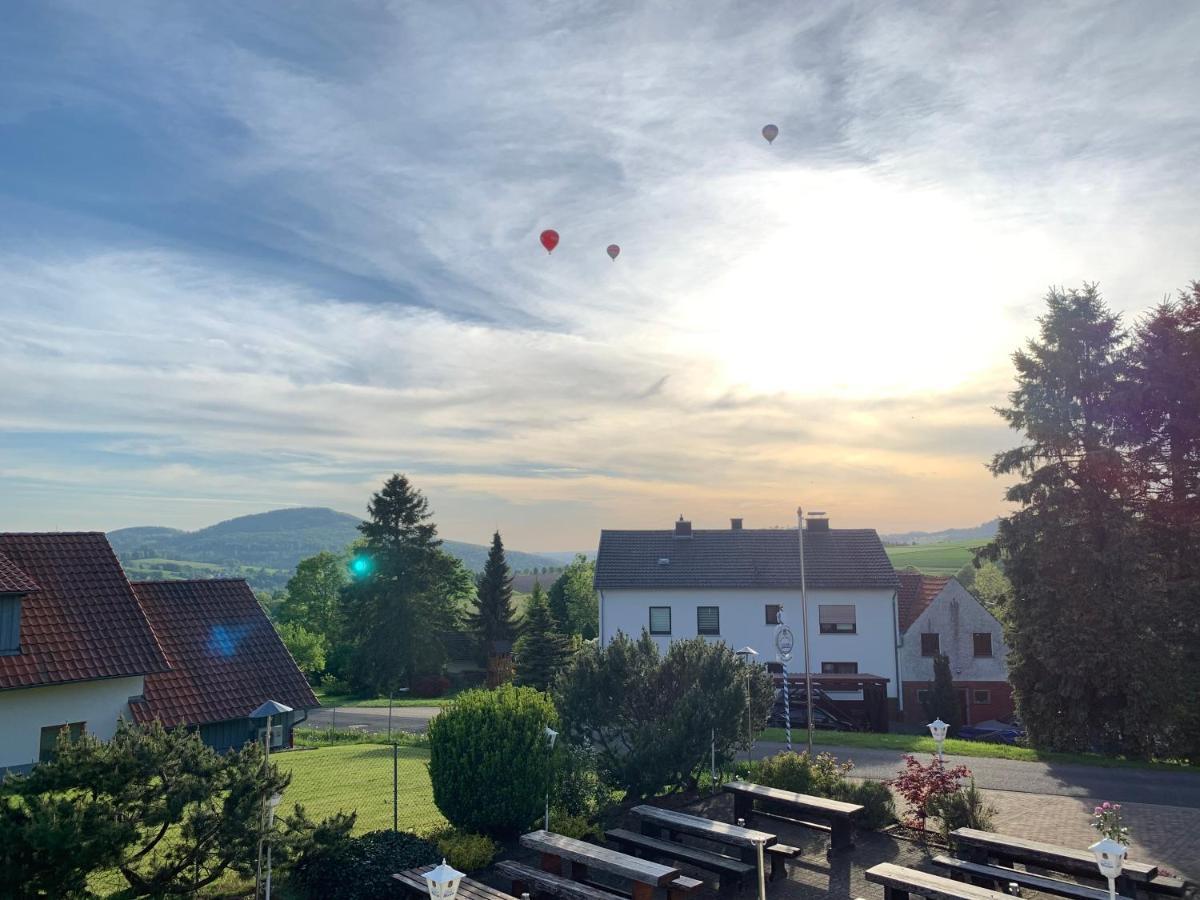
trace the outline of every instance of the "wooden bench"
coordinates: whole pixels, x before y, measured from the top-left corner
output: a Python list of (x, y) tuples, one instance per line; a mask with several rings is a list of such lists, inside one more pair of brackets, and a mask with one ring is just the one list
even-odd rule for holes
[[(795, 815), (791, 820), (805, 827), (828, 832), (831, 839), (829, 849), (830, 853), (853, 848), (854, 818), (864, 811), (863, 806), (741, 781), (734, 781), (724, 785), (723, 790), (734, 795), (734, 818), (750, 822), (753, 814), (755, 800), (768, 803), (777, 808), (782, 808)], [(812, 818), (824, 819), (826, 823), (808, 821)]]
[(746, 863), (738, 859), (679, 843), (622, 829), (614, 829), (606, 832), (606, 837), (623, 848), (641, 852), (650, 857), (679, 861), (717, 874), (720, 893), (726, 896), (734, 894), (747, 878), (756, 875), (756, 864)]
[(756, 846), (761, 845), (766, 849), (778, 842), (776, 835), (709, 819), (646, 805), (638, 805), (630, 811), (641, 820), (642, 832), (656, 838), (665, 830), (672, 837), (679, 834), (686, 834), (719, 844), (727, 845), (736, 848), (743, 862), (757, 865)]
[(908, 900), (910, 893), (934, 900), (1013, 900), (1009, 895), (985, 888), (889, 863), (880, 863), (865, 872), (866, 880), (884, 886), (884, 900)]
[(766, 847), (766, 852), (771, 862), (770, 880), (786, 879), (786, 860), (797, 857), (802, 853), (801, 848), (791, 846), (779, 843)]
[(571, 877), (577, 881), (587, 882), (590, 869), (609, 874), (633, 883), (630, 896), (637, 900), (649, 900), (655, 887), (669, 887), (681, 874), (678, 869), (544, 830), (539, 830), (521, 836), (520, 845), (541, 854), (542, 869), (556, 875), (562, 875), (562, 862), (566, 859), (571, 865)]
[[(967, 861), (987, 865), (994, 861), (1003, 865), (1018, 863), (1060, 873), (1095, 878), (1100, 878), (1094, 855), (1089, 851), (961, 827), (950, 834), (958, 850), (958, 855)], [(1138, 886), (1147, 887), (1159, 875), (1157, 866), (1128, 860), (1124, 862), (1122, 874), (1116, 881), (1117, 892), (1127, 897), (1136, 897)]]
[(623, 900), (620, 895), (586, 883), (531, 867), (519, 862), (506, 860), (495, 864), (496, 871), (512, 880), (512, 894), (519, 895), (527, 892), (543, 894), (562, 900)]
[[(1001, 866), (995, 866), (969, 862), (942, 855), (933, 858), (933, 864), (950, 872), (950, 877), (960, 876), (977, 885), (1003, 891), (1010, 882), (1041, 892), (1083, 900), (1108, 900), (1109, 896), (1107, 889), (1091, 887)], [(1132, 900), (1121, 896), (1120, 900)]]
[[(460, 882), (458, 896), (462, 900), (516, 900), (512, 896), (469, 878), (463, 877)], [(437, 866), (426, 865), (391, 875), (409, 892), (421, 896), (428, 897), (428, 886), (423, 876)]]

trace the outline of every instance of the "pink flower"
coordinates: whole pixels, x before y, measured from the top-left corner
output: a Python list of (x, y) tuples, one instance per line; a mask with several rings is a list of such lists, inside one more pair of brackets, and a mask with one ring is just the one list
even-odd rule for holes
[(1097, 816), (1101, 816), (1102, 814), (1102, 810), (1100, 806), (1096, 806), (1094, 810), (1094, 814)]
[(1102, 803), (1102, 808), (1105, 810), (1109, 810), (1112, 808), (1112, 804), (1110, 802), (1106, 801)]
[(1113, 811), (1120, 810), (1121, 808), (1120, 804), (1114, 804), (1112, 807)]

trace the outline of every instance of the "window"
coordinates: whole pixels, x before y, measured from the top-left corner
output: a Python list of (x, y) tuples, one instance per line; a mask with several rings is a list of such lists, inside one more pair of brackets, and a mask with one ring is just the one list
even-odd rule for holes
[(765, 624), (770, 625), (775, 625), (779, 624), (778, 620), (778, 616), (782, 608), (779, 604), (767, 604), (765, 608)]
[(858, 674), (858, 662), (822, 662), (821, 670), (822, 674)]
[(989, 657), (993, 656), (992, 643), (992, 637), (991, 633), (973, 633), (974, 657)]
[(819, 605), (820, 633), (825, 634), (856, 634), (856, 613), (854, 604), (844, 605)]
[(719, 607), (713, 606), (702, 606), (697, 608), (697, 633), (700, 635), (720, 635), (719, 618)]
[(917, 691), (918, 704), (919, 703), (923, 705), (928, 704), (930, 697), (930, 690), (926, 689), (921, 689)]
[[(282, 748), (284, 745), (284, 738), (285, 734), (284, 725), (280, 724), (272, 724), (271, 731), (271, 748)], [(265, 732), (265, 728), (258, 728), (256, 740), (260, 745), (263, 741)]]
[(921, 655), (924, 657), (933, 657), (939, 655), (940, 651), (940, 642), (938, 633), (923, 633), (921, 636)]
[(973, 690), (973, 702), (976, 704), (989, 704), (991, 701), (989, 690)]
[(80, 739), (85, 727), (85, 722), (78, 722), (43, 727), (40, 732), (39, 753), (39, 761), (47, 761), (53, 758), (56, 748), (60, 733), (66, 728), (68, 740), (74, 741)]
[(649, 630), (652, 635), (671, 635), (671, 607), (667, 606), (655, 606), (649, 608)]

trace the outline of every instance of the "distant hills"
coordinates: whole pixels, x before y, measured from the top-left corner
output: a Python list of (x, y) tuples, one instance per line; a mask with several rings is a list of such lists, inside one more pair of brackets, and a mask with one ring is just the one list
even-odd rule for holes
[(982, 543), (991, 540), (997, 533), (999, 517), (972, 528), (952, 528), (934, 532), (915, 531), (903, 533), (880, 535), (884, 544), (889, 545), (933, 544), (954, 541), (978, 540)]
[[(245, 577), (256, 588), (272, 589), (283, 586), (300, 560), (324, 550), (340, 552), (359, 537), (357, 517), (327, 508), (291, 508), (238, 517), (195, 531), (149, 526), (119, 529), (108, 533), (108, 538), (131, 578), (174, 578), (228, 576)], [(510, 550), (505, 553), (513, 570), (552, 568), (564, 566), (575, 554), (543, 555)], [(443, 550), (460, 559), (471, 571), (481, 571), (488, 552), (488, 546), (448, 540), (443, 542)]]

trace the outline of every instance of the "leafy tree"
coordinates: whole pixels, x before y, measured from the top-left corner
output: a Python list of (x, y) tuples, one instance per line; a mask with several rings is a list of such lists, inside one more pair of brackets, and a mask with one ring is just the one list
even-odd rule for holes
[(294, 575), (289, 579), (283, 601), (277, 615), (281, 622), (299, 625), (311, 632), (322, 636), (331, 644), (337, 641), (341, 630), (341, 593), (349, 581), (347, 554), (322, 551), (299, 562)]
[(301, 624), (284, 623), (276, 626), (276, 630), (296, 664), (311, 680), (325, 670), (328, 642), (323, 635), (310, 631)]
[(700, 638), (672, 642), (664, 657), (646, 631), (636, 642), (621, 633), (605, 647), (585, 644), (554, 684), (553, 693), (566, 737), (573, 745), (593, 745), (602, 776), (611, 786), (623, 789), (632, 797), (650, 797), (665, 788), (675, 790), (696, 785), (699, 773), (709, 768), (711, 741), (715, 737), (716, 764), (730, 763), (737, 749), (744, 747), (748, 679), (752, 720), (764, 726), (775, 698), (771, 678), (760, 665), (748, 667), (722, 644), (711, 644)]
[(1176, 678), (1160, 645), (1170, 623), (1158, 587), (1160, 576), (1135, 513), (1136, 481), (1122, 453), (1118, 396), (1128, 374), (1122, 329), (1092, 285), (1080, 290), (1049, 292), (1038, 338), (1013, 355), (1018, 384), (1001, 416), (1025, 438), (1021, 446), (996, 455), (990, 467), (995, 475), (1018, 476), (1005, 495), (1021, 509), (1002, 521), (988, 556), (1001, 559), (1013, 589), (1002, 605), (1012, 682), (1021, 714), (1034, 744), (1059, 749), (1100, 749), (1149, 754), (1159, 745), (1165, 722), (1169, 722)]
[(548, 689), (556, 676), (566, 664), (570, 652), (567, 641), (558, 631), (551, 612), (547, 596), (539, 582), (535, 582), (525, 611), (523, 634), (515, 646), (514, 660), (518, 684), (531, 686), (543, 691)]
[(974, 582), (970, 589), (972, 594), (988, 609), (994, 613), (1001, 608), (1011, 595), (1012, 585), (998, 564), (994, 561), (989, 560), (982, 563), (975, 575)]
[(500, 533), (495, 531), (484, 569), (477, 582), (476, 595), (473, 602), (474, 611), (467, 616), (467, 626), (476, 639), (481, 655), (485, 658), (489, 655), (494, 642), (500, 641), (511, 642), (516, 638), (517, 630), (516, 613), (512, 602), (513, 582), (506, 560)]
[[(115, 865), (130, 885), (124, 896), (134, 897), (192, 893), (218, 880), (227, 871), (252, 873), (260, 834), (263, 797), (283, 790), (290, 780), (273, 766), (264, 772), (262, 748), (254, 742), (222, 755), (202, 743), (197, 733), (180, 729), (166, 731), (158, 722), (144, 728), (121, 722), (113, 739), (104, 743), (86, 734), (74, 740), (60, 738), (54, 758), (35, 767), (28, 776), (8, 776), (0, 786), (0, 861), (4, 872), (30, 872), (33, 885), (42, 880), (48, 896), (65, 896), (97, 868)], [(14, 884), (15, 895), (36, 896), (30, 884)], [(36, 874), (52, 859), (63, 868)], [(61, 877), (59, 885), (47, 884)]]
[(348, 585), (342, 595), (347, 634), (354, 648), (350, 674), (355, 686), (381, 693), (411, 682), (415, 674), (439, 671), (446, 655), (439, 634), (452, 630), (458, 622), (460, 605), (471, 588), (470, 576), (457, 560), (442, 552), (426, 498), (401, 474), (391, 476), (368, 504), (369, 519), (359, 527), (364, 536), (362, 551), (370, 561), (369, 572)]
[(579, 554), (561, 573), (549, 590), (549, 603), (555, 619), (564, 633), (581, 635), (585, 640), (598, 636), (599, 612), (598, 597), (594, 588), (594, 564), (583, 554)]
[(931, 722), (938, 717), (950, 726), (947, 734), (954, 736), (962, 724), (961, 708), (954, 685), (949, 656), (940, 652), (933, 660), (934, 670), (934, 680), (927, 699), (923, 704), (925, 713)]

